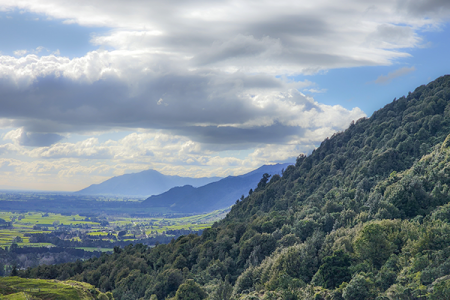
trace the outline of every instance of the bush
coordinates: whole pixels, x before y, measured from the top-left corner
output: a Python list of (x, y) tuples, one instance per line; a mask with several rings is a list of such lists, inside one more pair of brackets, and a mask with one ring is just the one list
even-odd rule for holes
[(191, 279), (187, 279), (186, 282), (180, 285), (176, 293), (175, 299), (178, 300), (202, 300), (207, 298), (207, 295), (205, 291), (197, 284)]

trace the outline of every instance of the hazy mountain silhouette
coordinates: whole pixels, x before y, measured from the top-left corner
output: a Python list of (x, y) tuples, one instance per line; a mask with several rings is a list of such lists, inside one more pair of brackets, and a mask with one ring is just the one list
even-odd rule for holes
[(111, 195), (134, 196), (142, 196), (147, 197), (151, 195), (155, 195), (160, 194), (174, 187), (179, 186), (190, 185), (198, 187), (221, 179), (221, 177), (211, 177), (195, 178), (175, 176), (164, 175), (154, 170), (147, 170), (137, 173), (127, 174), (111, 178), (99, 184), (94, 184), (82, 190), (75, 192), (75, 194), (94, 195)]
[(250, 189), (255, 189), (263, 174), (267, 173), (271, 175), (280, 174), (289, 164), (277, 164), (275, 165), (265, 165), (253, 171), (243, 175), (237, 176), (230, 176), (197, 188), (191, 185), (187, 185), (180, 187), (175, 187), (159, 195), (152, 196), (143, 201), (141, 205), (145, 207), (160, 207), (169, 208), (173, 211), (186, 213), (195, 212), (205, 212), (228, 207), (235, 203), (242, 195), (247, 196)]

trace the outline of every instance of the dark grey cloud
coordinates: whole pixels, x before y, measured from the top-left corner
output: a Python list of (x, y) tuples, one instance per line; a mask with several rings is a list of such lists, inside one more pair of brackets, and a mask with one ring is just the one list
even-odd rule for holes
[(24, 130), (18, 140), (19, 144), (23, 146), (40, 147), (48, 146), (56, 143), (63, 139), (64, 137), (60, 135), (52, 133), (42, 133), (24, 132)]
[(421, 17), (425, 16), (429, 18), (435, 17), (448, 19), (450, 11), (450, 2), (446, 0), (401, 0), (396, 3), (398, 3), (398, 7), (400, 11), (406, 11), (406, 13), (411, 14), (416, 17)]
[(305, 129), (297, 126), (288, 126), (277, 123), (269, 126), (259, 126), (251, 128), (239, 128), (226, 126), (216, 127), (211, 126), (194, 128), (190, 127), (176, 129), (174, 132), (180, 135), (187, 135), (195, 141), (205, 144), (214, 144), (231, 146), (232, 144), (239, 145), (243, 145), (243, 148), (248, 148), (262, 144), (285, 144), (297, 136), (301, 136), (305, 133)]
[(308, 37), (328, 36), (333, 34), (334, 30), (330, 23), (324, 18), (322, 19), (315, 15), (308, 15), (298, 11), (294, 12), (296, 13), (282, 14), (263, 19), (249, 24), (245, 27), (244, 31), (250, 33), (258, 38), (263, 38), (269, 36), (282, 38), (285, 44), (286, 43), (291, 40), (295, 40), (295, 37)]
[(202, 52), (194, 58), (194, 62), (199, 65), (205, 65), (222, 61), (232, 58), (246, 58), (264, 54), (266, 51), (270, 51), (271, 48), (280, 48), (279, 41), (265, 37), (259, 40), (254, 38), (253, 36), (249, 36), (237, 35), (234, 39), (226, 41), (222, 43), (213, 43), (211, 47), (205, 51)]
[[(259, 108), (252, 105), (250, 97), (241, 94), (248, 90), (257, 89), (282, 88), (283, 82), (263, 75), (251, 76), (240, 74), (229, 75), (221, 73), (206, 73), (200, 72), (196, 74), (174, 74), (144, 78), (133, 87), (127, 83), (114, 78), (87, 83), (72, 80), (64, 77), (48, 76), (39, 78), (26, 89), (21, 89), (4, 80), (0, 80), (0, 107), (0, 117), (14, 119), (16, 127), (24, 127), (25, 132), (21, 139), (21, 144), (31, 146), (41, 146), (55, 143), (62, 138), (61, 134), (68, 132), (78, 132), (109, 129), (114, 127), (131, 128), (144, 128), (181, 130), (187, 135), (199, 136), (203, 134), (214, 143), (220, 143), (220, 137), (235, 136), (235, 143), (244, 142), (240, 134), (261, 142), (270, 140), (269, 134), (264, 138), (259, 133), (251, 134), (252, 129), (239, 130), (228, 127), (216, 127), (222, 124), (234, 124), (241, 125), (246, 122), (263, 117), (273, 117), (274, 112), (267, 108)], [(279, 133), (271, 138), (277, 140), (290, 133)], [(224, 132), (236, 130), (234, 134)], [(214, 128), (217, 134), (213, 134)]]
[[(12, 119), (15, 127), (23, 127), (24, 133), (20, 140), (21, 145), (36, 146), (45, 146), (60, 141), (65, 133), (80, 132), (104, 131), (113, 128), (132, 129), (140, 128), (149, 129), (164, 129), (206, 144), (237, 145), (245, 148), (251, 145), (285, 143), (303, 134), (306, 128), (313, 128), (302, 120), (302, 114), (310, 114), (327, 118), (328, 113), (323, 111), (322, 107), (295, 90), (290, 90), (291, 83), (264, 74), (250, 75), (240, 72), (228, 73), (216, 70), (185, 71), (177, 69), (159, 69), (160, 61), (155, 64), (148, 61), (147, 69), (138, 71), (124, 69), (121, 76), (110, 74), (93, 81), (72, 78), (68, 75), (62, 77), (60, 69), (47, 75), (34, 77), (29, 84), (18, 84), (8, 77), (0, 79), (0, 118)], [(353, 114), (360, 116), (362, 112), (342, 110), (337, 113), (346, 118)], [(95, 64), (112, 65), (99, 59)], [(48, 65), (43, 67), (48, 73)], [(130, 64), (136, 63), (130, 59)]]

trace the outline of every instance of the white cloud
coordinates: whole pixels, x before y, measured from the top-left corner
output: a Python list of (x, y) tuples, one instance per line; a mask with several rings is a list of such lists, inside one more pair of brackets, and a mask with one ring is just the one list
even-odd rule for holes
[(404, 26), (389, 24), (381, 24), (377, 26), (376, 30), (367, 36), (366, 41), (367, 45), (378, 48), (383, 49), (396, 49), (407, 48), (413, 46), (420, 46), (422, 41), (415, 32), (413, 26)]
[(93, 183), (99, 183), (115, 175), (120, 175), (114, 173), (116, 167), (106, 164), (97, 164), (81, 165), (79, 160), (71, 159), (62, 159), (53, 161), (43, 160), (36, 160), (32, 161), (6, 158), (0, 158), (0, 181), (3, 187), (22, 189), (25, 188), (29, 189), (62, 190), (73, 191), (87, 186)]
[(14, 55), (16, 56), (20, 56), (18, 57), (26, 55), (28, 52), (27, 50), (16, 50), (15, 52), (14, 50)]
[(22, 135), (23, 131), (23, 129), (21, 128), (17, 128), (19, 129), (12, 130), (8, 132), (3, 136), (3, 140), (10, 140), (17, 144), (19, 143), (20, 136)]
[(307, 91), (311, 93), (326, 93), (327, 91), (327, 89), (317, 89), (311, 88), (313, 89), (305, 89), (305, 91)]
[(34, 156), (44, 158), (50, 158), (73, 157), (79, 158), (100, 159), (110, 159), (114, 157), (111, 153), (111, 149), (106, 145), (99, 145), (98, 138), (88, 138), (88, 139), (74, 144), (72, 143), (58, 143), (52, 146), (48, 147), (43, 147), (35, 149), (30, 152), (30, 156)]
[(371, 65), (387, 65), (397, 58), (409, 55), (399, 49), (417, 47), (422, 42), (416, 30), (437, 26), (449, 16), (450, 4), (446, 1), (380, 1), (372, 0), (360, 2), (355, 0), (331, 1), (270, 1), (258, 2), (229, 0), (218, 2), (205, 1), (159, 2), (138, 0), (113, 3), (105, 0), (89, 1), (40, 1), (30, 0), (14, 1), (0, 0), (0, 7), (12, 9), (17, 8), (64, 20), (69, 23), (77, 23), (83, 26), (102, 26), (112, 28), (109, 33), (92, 37), (92, 42), (100, 46), (111, 46), (119, 50), (142, 51), (149, 53), (170, 55), (176, 60), (186, 60), (192, 68), (212, 67), (227, 71), (240, 70), (275, 74), (290, 73), (308, 73), (331, 68)]
[[(46, 53), (50, 53), (50, 52), (47, 48), (40, 46), (37, 47), (37, 48), (29, 50), (24, 49), (22, 50), (17, 50), (13, 52), (16, 57), (21, 57), (26, 55), (27, 54), (38, 54), (44, 51), (44, 49)], [(59, 50), (58, 50), (51, 54), (58, 55), (60, 55)]]

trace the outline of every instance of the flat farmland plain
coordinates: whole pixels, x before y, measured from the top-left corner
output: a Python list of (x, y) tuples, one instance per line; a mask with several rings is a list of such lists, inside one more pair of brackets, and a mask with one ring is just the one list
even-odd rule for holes
[[(101, 215), (97, 217), (88, 217), (77, 215), (65, 215), (54, 213), (32, 212), (21, 213), (0, 211), (0, 218), (7, 222), (11, 222), (12, 227), (0, 227), (0, 247), (10, 247), (14, 242), (18, 247), (25, 246), (39, 247), (46, 246), (53, 246), (53, 243), (45, 243), (30, 241), (30, 237), (36, 234), (45, 234), (63, 232), (72, 234), (64, 236), (72, 241), (80, 241), (84, 239), (115, 242), (116, 241), (124, 241), (132, 243), (136, 240), (164, 235), (168, 237), (191, 232), (196, 232), (211, 227), (214, 222), (223, 218), (229, 210), (225, 209), (199, 215), (176, 217), (131, 217), (127, 215), (117, 216), (119, 215)], [(79, 247), (86, 250), (97, 250), (97, 247)], [(107, 247), (103, 251), (111, 249)]]

